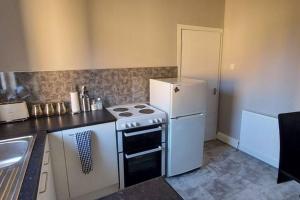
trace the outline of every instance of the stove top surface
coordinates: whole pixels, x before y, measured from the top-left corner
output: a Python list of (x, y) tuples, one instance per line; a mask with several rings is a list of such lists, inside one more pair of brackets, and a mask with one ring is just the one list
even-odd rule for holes
[(117, 127), (117, 129), (126, 129), (136, 127), (146, 126), (155, 124), (164, 123), (166, 122), (166, 113), (147, 104), (143, 103), (138, 103), (140, 104), (135, 104), (119, 105), (107, 108), (107, 110), (113, 114), (117, 119), (116, 123)]
[(130, 104), (126, 105), (119, 105), (107, 108), (117, 119), (125, 118), (130, 117), (145, 117), (147, 116), (152, 117), (149, 115), (154, 114), (159, 114), (163, 113), (163, 112), (149, 105), (145, 104)]

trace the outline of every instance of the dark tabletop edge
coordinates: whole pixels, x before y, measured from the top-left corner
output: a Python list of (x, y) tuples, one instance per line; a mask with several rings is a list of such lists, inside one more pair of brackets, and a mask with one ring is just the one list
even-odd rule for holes
[(171, 190), (172, 190), (177, 194), (180, 199), (184, 200), (182, 196), (181, 198), (181, 195), (168, 183), (165, 179), (164, 177), (163, 180), (166, 184), (170, 186)]
[[(97, 200), (139, 200), (143, 199), (148, 200), (184, 200), (165, 179), (166, 178), (161, 176), (161, 177), (154, 178), (134, 185), (130, 186), (112, 194), (110, 194), (106, 196), (99, 199)], [(161, 191), (156, 191), (159, 190)]]

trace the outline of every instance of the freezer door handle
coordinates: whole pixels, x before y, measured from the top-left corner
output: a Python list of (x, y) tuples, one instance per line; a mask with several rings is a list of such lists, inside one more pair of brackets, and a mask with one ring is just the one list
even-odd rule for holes
[(179, 119), (185, 117), (196, 115), (200, 115), (203, 116), (206, 114), (202, 113), (195, 113), (197, 114), (192, 114), (188, 115), (178, 116), (174, 118), (170, 118), (173, 119)]

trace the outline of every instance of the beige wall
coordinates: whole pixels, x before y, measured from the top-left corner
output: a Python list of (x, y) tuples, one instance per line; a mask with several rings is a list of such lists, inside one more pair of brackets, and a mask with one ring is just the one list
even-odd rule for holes
[(0, 4), (0, 30), (5, 32), (0, 34), (0, 71), (15, 71), (50, 70), (122, 67), (157, 66), (176, 66), (176, 24), (184, 24), (217, 27), (223, 27), (224, 5), (224, 0), (102, 0), (2, 0)]
[[(241, 111), (244, 109), (268, 115), (275, 116), (282, 112), (296, 111), (300, 109), (300, 37), (300, 0), (226, 0), (225, 10), (223, 63), (222, 74), (220, 102), (219, 130), (236, 138), (239, 138), (241, 115)], [(235, 63), (235, 68), (230, 65)]]
[(27, 55), (27, 51), (25, 41), (21, 16), (19, 5), (17, 0), (1, 0), (0, 3), (0, 71), (6, 71), (10, 69), (14, 69), (14, 67), (21, 66), (27, 66), (28, 64)]

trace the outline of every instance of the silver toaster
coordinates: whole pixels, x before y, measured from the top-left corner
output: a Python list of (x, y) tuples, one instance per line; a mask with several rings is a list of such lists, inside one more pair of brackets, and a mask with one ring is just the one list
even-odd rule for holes
[(25, 120), (25, 119), (29, 118), (29, 114), (26, 102), (24, 101), (20, 102), (4, 103), (0, 104), (0, 123), (5, 123), (9, 122)]

